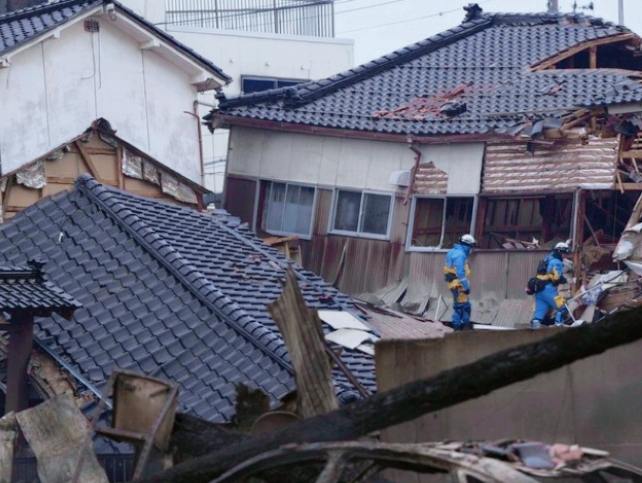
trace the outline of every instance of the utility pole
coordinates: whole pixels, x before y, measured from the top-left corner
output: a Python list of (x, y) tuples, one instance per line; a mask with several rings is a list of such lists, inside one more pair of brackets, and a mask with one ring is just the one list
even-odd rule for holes
[[(548, 0), (548, 13), (558, 13), (559, 9), (559, 0)], [(621, 1), (623, 0), (619, 0)]]
[(618, 21), (619, 25), (624, 25), (624, 0), (618, 0)]

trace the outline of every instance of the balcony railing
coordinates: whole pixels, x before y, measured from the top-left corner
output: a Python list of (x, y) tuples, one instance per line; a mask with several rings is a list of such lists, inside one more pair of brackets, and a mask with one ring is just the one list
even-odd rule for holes
[(334, 37), (334, 0), (166, 0), (166, 24), (269, 33), (323, 37)]

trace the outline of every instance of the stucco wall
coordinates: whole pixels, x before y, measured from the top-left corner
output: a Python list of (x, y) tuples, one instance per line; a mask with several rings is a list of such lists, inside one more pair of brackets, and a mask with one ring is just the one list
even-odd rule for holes
[(62, 30), (59, 38), (50, 38), (11, 57), (11, 68), (0, 69), (0, 159), (2, 174), (10, 172), (81, 133), (99, 116), (109, 120), (122, 138), (189, 178), (200, 182), (200, 166), (196, 120), (182, 111), (192, 111), (197, 92), (188, 75), (153, 52), (141, 49), (136, 41), (115, 28), (107, 16), (99, 16), (100, 32), (92, 34), (84, 31), (83, 21)]
[[(608, 450), (614, 457), (642, 466), (642, 413), (637, 409), (642, 393), (642, 367), (636, 362), (642, 346), (641, 340), (574, 363), (566, 367), (496, 391), (488, 395), (383, 431), (382, 439), (389, 442), (411, 442), (472, 439), (496, 439), (508, 437), (527, 438), (548, 442), (576, 443)], [(555, 329), (537, 331), (482, 331), (453, 334), (439, 340), (407, 341), (384, 341), (376, 344), (376, 360), (378, 388), (383, 391), (417, 379), (429, 377), (449, 368), (465, 364), (500, 350), (535, 341), (554, 333)], [(420, 481), (415, 478), (403, 481)]]
[[(351, 139), (263, 130), (234, 126), (229, 148), (228, 174), (296, 182), (327, 186), (349, 187), (392, 192), (406, 190), (389, 183), (390, 174), (395, 170), (411, 170), (415, 163), (415, 154), (403, 143)], [(479, 179), (483, 154), (483, 143), (459, 145), (422, 146), (422, 163), (434, 162), (437, 167), (449, 174), (448, 193), (479, 193)]]

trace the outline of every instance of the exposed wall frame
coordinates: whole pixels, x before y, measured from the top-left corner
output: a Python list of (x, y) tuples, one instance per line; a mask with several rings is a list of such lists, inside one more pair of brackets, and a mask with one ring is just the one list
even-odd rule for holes
[[(571, 205), (570, 219), (568, 229), (568, 238), (573, 238), (575, 233), (575, 226), (574, 222), (577, 209), (576, 192), (560, 191), (562, 192), (540, 192), (520, 194), (515, 193), (497, 194), (481, 194), (476, 212), (475, 229), (474, 234), (477, 240), (478, 244), (483, 246), (487, 232), (486, 219), (489, 215), (489, 204), (493, 201), (504, 201), (517, 200), (521, 201), (545, 198), (550, 196), (559, 197), (564, 196), (570, 198)], [(480, 248), (478, 250), (499, 251), (508, 250), (520, 250), (520, 248)], [(529, 251), (538, 248), (523, 248)], [(523, 212), (521, 206), (517, 213)], [(546, 214), (539, 214), (543, 219)], [(544, 242), (540, 238), (538, 242)], [(541, 250), (546, 250), (546, 248), (541, 248)], [(506, 232), (511, 230), (503, 230)], [(530, 225), (531, 228), (535, 225)]]
[[(394, 214), (394, 205), (397, 193), (363, 189), (337, 187), (333, 187), (331, 210), (328, 222), (328, 234), (352, 237), (383, 240), (390, 240), (391, 231)], [(363, 205), (364, 195), (368, 194), (386, 196), (390, 197), (386, 234), (382, 235), (358, 231), (361, 225), (363, 214)], [(356, 232), (343, 230), (338, 230), (334, 229), (335, 219), (338, 201), (339, 192), (361, 193), (361, 202), (358, 216)]]
[(473, 202), (471, 218), (469, 230), (465, 233), (473, 233), (476, 237), (476, 229), (478, 217), (477, 213), (479, 208), (480, 196), (471, 194), (429, 194), (427, 195), (414, 195), (412, 198), (407, 227), (405, 249), (408, 252), (442, 252), (451, 248), (449, 247), (443, 247), (446, 225), (447, 202), (444, 203), (443, 209), (440, 240), (438, 246), (425, 247), (413, 246), (412, 243), (417, 203), (417, 199), (433, 199), (446, 200), (449, 198), (471, 198)]

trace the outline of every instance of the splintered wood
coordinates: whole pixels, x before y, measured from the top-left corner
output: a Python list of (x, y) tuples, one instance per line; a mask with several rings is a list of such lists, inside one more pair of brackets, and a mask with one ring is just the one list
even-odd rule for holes
[(12, 479), (14, 445), (17, 432), (17, 426), (15, 413), (11, 412), (0, 419), (0, 483), (11, 483)]
[(322, 330), (322, 323), (315, 310), (308, 309), (302, 295), (299, 290), (295, 274), (292, 270), (288, 269), (283, 291), (280, 297), (267, 307), (280, 330), (288, 349), (295, 375), (299, 405), (299, 414), (305, 418), (329, 412), (338, 408), (331, 372), (330, 362), (326, 353)]
[[(19, 412), (16, 416), (24, 436), (38, 461), (37, 469), (41, 483), (69, 483), (72, 479), (80, 458), (84, 443), (89, 431), (88, 422), (77, 406), (71, 395), (62, 395), (48, 401), (30, 409)], [(109, 483), (103, 469), (98, 462), (92, 450), (87, 450), (79, 480), (85, 483)]]

